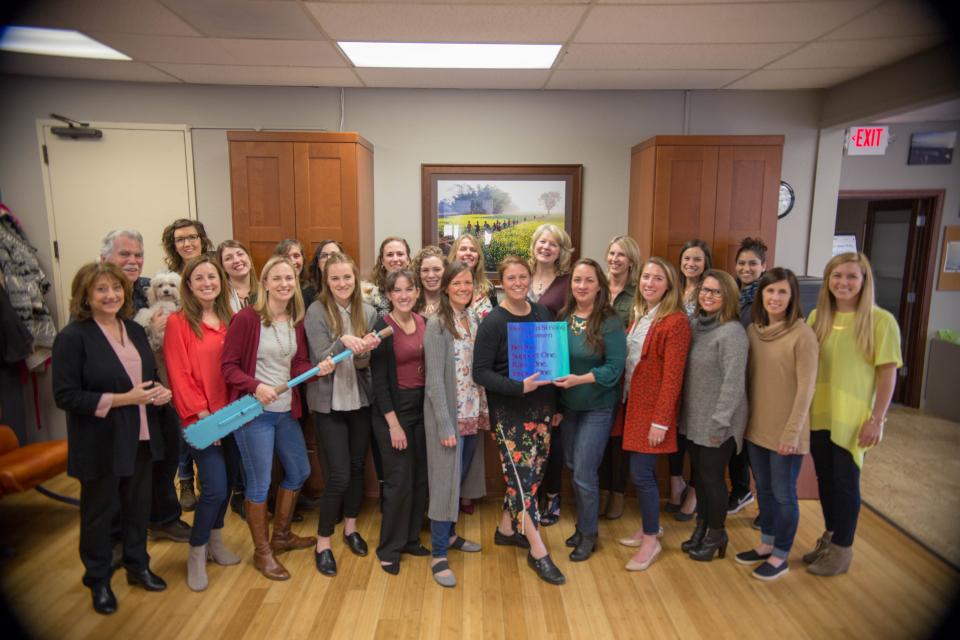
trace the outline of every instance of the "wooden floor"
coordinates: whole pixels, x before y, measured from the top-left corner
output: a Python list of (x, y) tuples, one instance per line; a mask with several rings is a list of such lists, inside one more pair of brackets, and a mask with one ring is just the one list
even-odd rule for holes
[[(442, 589), (430, 579), (429, 558), (404, 557), (399, 577), (381, 572), (375, 557), (354, 558), (336, 538), (334, 549), (341, 573), (331, 580), (317, 573), (309, 550), (281, 556), (293, 576), (288, 582), (268, 582), (250, 564), (252, 547), (244, 521), (230, 513), (225, 531), (228, 544), (245, 557), (241, 565), (230, 567), (209, 566), (210, 588), (197, 595), (185, 585), (186, 544), (151, 542), (152, 569), (166, 579), (170, 588), (159, 594), (128, 587), (120, 571), (112, 582), (120, 610), (108, 618), (93, 613), (88, 592), (81, 584), (77, 510), (33, 492), (0, 500), (0, 546), (16, 548), (16, 555), (0, 561), (0, 584), (8, 601), (34, 638), (106, 638), (476, 638), (913, 638), (926, 636), (951, 605), (959, 574), (867, 510), (863, 510), (851, 574), (820, 580), (804, 572), (800, 557), (821, 532), (818, 504), (802, 502), (802, 518), (790, 574), (773, 584), (750, 579), (749, 569), (733, 562), (733, 552), (749, 549), (758, 536), (748, 525), (757, 511), (754, 505), (729, 519), (731, 547), (725, 560), (694, 563), (678, 550), (694, 525), (665, 519), (664, 553), (647, 572), (630, 574), (622, 569), (631, 552), (615, 542), (640, 524), (635, 504), (620, 521), (601, 521), (601, 549), (586, 563), (570, 563), (562, 540), (573, 531), (572, 510), (565, 505), (561, 524), (544, 529), (548, 545), (567, 578), (567, 585), (558, 588), (540, 582), (525, 563), (524, 551), (492, 545), (492, 534), (499, 515), (499, 503), (491, 498), (472, 516), (463, 516), (460, 533), (485, 545), (482, 554), (451, 553), (451, 563), (460, 583), (456, 589)], [(374, 547), (380, 518), (372, 502), (361, 515), (361, 532)], [(46, 486), (62, 493), (77, 495), (76, 482), (61, 476)], [(300, 533), (312, 532), (317, 524), (315, 511), (296, 527)]]

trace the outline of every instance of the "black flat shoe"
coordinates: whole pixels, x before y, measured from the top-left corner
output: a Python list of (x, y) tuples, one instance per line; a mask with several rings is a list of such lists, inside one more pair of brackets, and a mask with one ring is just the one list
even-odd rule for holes
[(366, 556), (368, 553), (368, 545), (358, 532), (352, 532), (354, 533), (344, 535), (343, 538), (345, 544), (351, 552), (355, 555), (362, 557)]
[(581, 543), (582, 535), (578, 528), (572, 535), (565, 540), (565, 546), (571, 548), (575, 548)]
[(423, 546), (418, 540), (407, 544), (402, 548), (401, 553), (410, 554), (408, 555), (423, 557), (431, 554), (430, 550)]
[(400, 565), (398, 561), (393, 563), (385, 564), (380, 564), (382, 570), (392, 575), (398, 575), (400, 570)]
[(90, 587), (93, 607), (96, 612), (103, 615), (107, 615), (115, 613), (118, 607), (116, 598), (110, 587), (109, 583), (104, 583)]
[(502, 546), (516, 546), (525, 549), (529, 549), (529, 542), (523, 535), (516, 532), (510, 535), (506, 535), (500, 532), (499, 528), (495, 529), (494, 544)]
[(332, 577), (337, 575), (337, 566), (332, 550), (326, 549), (318, 553), (315, 550), (315, 564), (318, 571), (323, 575)]
[(164, 580), (154, 573), (148, 568), (138, 571), (127, 571), (127, 581), (129, 585), (142, 586), (145, 590), (157, 592), (165, 590), (167, 586)]
[(555, 585), (561, 585), (565, 583), (565, 577), (559, 569), (553, 562), (548, 554), (538, 560), (528, 553), (527, 558), (527, 564), (534, 570), (538, 577), (548, 583)]

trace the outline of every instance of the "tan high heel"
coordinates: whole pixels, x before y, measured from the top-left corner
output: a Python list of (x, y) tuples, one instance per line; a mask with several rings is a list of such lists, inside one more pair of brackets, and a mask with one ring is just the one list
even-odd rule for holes
[[(642, 536), (639, 538), (635, 538), (631, 537), (621, 538), (618, 540), (619, 544), (629, 547), (638, 547), (642, 545), (643, 540)], [(657, 538), (662, 538), (664, 534), (664, 531), (661, 525), (657, 534)]]
[(645, 562), (638, 562), (632, 559), (625, 565), (625, 569), (632, 572), (645, 571), (653, 562), (655, 558), (659, 555), (662, 550), (662, 546), (658, 542), (654, 551), (650, 557)]

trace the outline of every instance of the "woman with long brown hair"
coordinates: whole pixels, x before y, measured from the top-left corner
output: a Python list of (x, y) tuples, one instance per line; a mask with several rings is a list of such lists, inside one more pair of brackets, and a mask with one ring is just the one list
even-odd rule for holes
[(177, 273), (181, 273), (187, 260), (211, 250), (213, 245), (206, 233), (203, 223), (198, 220), (179, 218), (165, 228), (162, 234), (162, 243), (165, 255), (165, 261), (169, 269)]
[(417, 285), (420, 291), (420, 296), (414, 310), (426, 319), (436, 314), (439, 308), (441, 295), (441, 283), (447, 263), (446, 258), (440, 248), (432, 245), (428, 245), (422, 248), (415, 256), (411, 264), (411, 269), (415, 276)]
[(409, 244), (405, 239), (394, 236), (390, 236), (383, 239), (380, 245), (376, 262), (370, 276), (370, 282), (364, 282), (361, 289), (364, 297), (364, 301), (374, 307), (379, 317), (385, 316), (390, 310), (390, 303), (388, 299), (386, 287), (386, 279), (389, 274), (410, 267), (411, 254)]

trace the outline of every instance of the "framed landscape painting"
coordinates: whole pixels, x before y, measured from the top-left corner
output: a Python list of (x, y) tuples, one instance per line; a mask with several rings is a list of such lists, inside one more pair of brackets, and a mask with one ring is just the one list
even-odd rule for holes
[(579, 246), (582, 186), (582, 165), (424, 165), (422, 169), (422, 244), (436, 244), (446, 253), (456, 238), (465, 233), (473, 236), (483, 251), (488, 276), (495, 276), (496, 266), (506, 256), (512, 254), (529, 259), (529, 247), (532, 235), (541, 224), (552, 223), (564, 229), (571, 237), (576, 257)]

